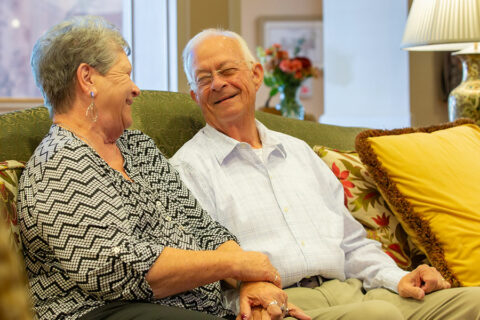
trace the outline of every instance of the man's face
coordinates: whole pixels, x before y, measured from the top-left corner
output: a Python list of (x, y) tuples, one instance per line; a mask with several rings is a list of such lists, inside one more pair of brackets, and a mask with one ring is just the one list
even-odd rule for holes
[(237, 121), (254, 120), (255, 100), (256, 92), (263, 82), (263, 70), (260, 64), (246, 61), (236, 39), (223, 36), (213, 36), (204, 40), (193, 49), (192, 56), (195, 86), (195, 91), (191, 90), (191, 96), (201, 107), (205, 119), (209, 124), (218, 129), (227, 125), (238, 123)]

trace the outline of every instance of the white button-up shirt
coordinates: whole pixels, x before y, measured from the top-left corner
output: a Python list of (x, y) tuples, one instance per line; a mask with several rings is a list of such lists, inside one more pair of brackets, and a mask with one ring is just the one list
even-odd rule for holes
[(308, 276), (317, 275), (332, 279), (358, 278), (362, 280), (365, 288), (385, 287), (396, 292), (399, 280), (407, 273), (397, 267), (393, 260), (382, 251), (378, 242), (368, 239), (362, 226), (353, 218), (344, 205), (344, 193), (341, 185), (331, 171), (306, 143), (296, 138), (270, 130), (257, 121), (257, 127), (262, 143), (263, 152), (258, 154), (246, 143), (235, 140), (207, 125), (180, 149), (170, 160), (202, 206), (216, 220), (237, 236), (243, 249), (259, 251), (268, 255), (273, 265), (279, 270), (284, 288)]

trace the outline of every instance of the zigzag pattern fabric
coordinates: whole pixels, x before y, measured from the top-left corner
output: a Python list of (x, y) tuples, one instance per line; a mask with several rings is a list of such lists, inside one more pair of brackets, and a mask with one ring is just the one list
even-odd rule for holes
[(152, 291), (144, 277), (165, 246), (194, 250), (213, 250), (228, 240), (237, 240), (228, 231), (210, 218), (182, 182), (178, 174), (168, 162), (149, 137), (139, 131), (127, 131), (118, 139), (117, 144), (125, 159), (124, 168), (133, 182), (125, 180), (121, 173), (113, 169), (88, 145), (66, 129), (53, 125), (29, 161), (20, 181), (19, 198), (19, 216), (26, 266), (36, 311), (40, 319), (75, 319), (109, 301), (145, 301), (210, 313), (221, 317), (233, 313), (223, 307), (219, 282), (214, 283), (163, 299), (154, 299)]

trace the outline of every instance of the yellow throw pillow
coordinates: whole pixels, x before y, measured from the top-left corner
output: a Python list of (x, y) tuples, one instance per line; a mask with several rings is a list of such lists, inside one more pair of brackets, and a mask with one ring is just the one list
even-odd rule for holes
[(471, 121), (463, 119), (449, 124), (418, 129), (378, 130), (367, 130), (358, 135), (356, 141), (357, 151), (390, 207), (414, 242), (427, 256), (432, 264), (455, 286), (480, 286), (480, 273), (478, 269), (480, 262), (480, 128)]
[(424, 254), (417, 248), (411, 242), (398, 220), (393, 214), (384, 199), (379, 192), (375, 183), (360, 160), (357, 153), (353, 151), (341, 151), (323, 146), (314, 146), (313, 150), (328, 166), (343, 185), (345, 197), (345, 205), (355, 219), (362, 224), (367, 233), (367, 237), (380, 242), (383, 250), (394, 260), (399, 267), (405, 270), (413, 270), (419, 265), (425, 263), (429, 263)]

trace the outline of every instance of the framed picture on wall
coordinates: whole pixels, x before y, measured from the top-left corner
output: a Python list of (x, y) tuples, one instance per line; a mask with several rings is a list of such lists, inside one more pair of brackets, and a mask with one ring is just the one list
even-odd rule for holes
[[(289, 52), (289, 56), (293, 56), (296, 47), (299, 49), (297, 56), (301, 56), (308, 57), (312, 62), (312, 64), (323, 71), (323, 25), (321, 16), (266, 16), (258, 19), (257, 45), (267, 48), (276, 43), (280, 44), (283, 48)], [(312, 79), (307, 79), (301, 89), (301, 98), (311, 97), (312, 93)]]

